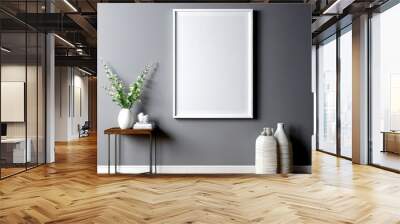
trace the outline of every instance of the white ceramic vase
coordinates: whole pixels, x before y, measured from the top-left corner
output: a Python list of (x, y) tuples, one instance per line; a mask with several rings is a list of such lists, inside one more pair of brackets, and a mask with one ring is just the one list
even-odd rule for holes
[(119, 113), (118, 116), (118, 124), (121, 129), (127, 129), (132, 127), (134, 119), (133, 118), (132, 114), (130, 110), (125, 108), (122, 108)]
[(292, 170), (292, 147), (290, 142), (284, 130), (284, 124), (282, 123), (278, 123), (277, 125), (277, 129), (274, 135), (277, 141), (278, 145), (278, 149), (279, 167), (279, 171), (284, 174), (290, 173)]
[(273, 135), (273, 130), (270, 128), (265, 128), (260, 135), (256, 140), (255, 164), (255, 174), (277, 174), (277, 143)]

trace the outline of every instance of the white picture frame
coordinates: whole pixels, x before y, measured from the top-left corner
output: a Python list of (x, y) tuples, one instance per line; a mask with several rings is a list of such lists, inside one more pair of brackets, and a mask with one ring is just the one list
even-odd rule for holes
[(253, 9), (173, 9), (173, 118), (245, 118), (249, 119), (253, 118)]

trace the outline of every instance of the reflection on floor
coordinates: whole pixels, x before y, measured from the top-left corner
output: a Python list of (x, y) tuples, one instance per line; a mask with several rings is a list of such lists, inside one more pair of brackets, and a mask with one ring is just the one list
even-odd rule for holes
[(342, 147), (341, 150), (341, 155), (348, 158), (352, 158), (352, 148), (346, 147)]
[(373, 164), (374, 164), (386, 167), (400, 171), (400, 155), (398, 154), (393, 153), (389, 152), (383, 152), (375, 150), (373, 154)]
[(35, 163), (28, 163), (25, 167), (25, 164), (9, 164), (7, 165), (3, 164), (3, 166), (1, 169), (1, 178), (4, 178), (18, 173), (24, 171), (33, 167), (35, 167), (38, 165)]
[(19, 168), (2, 168), (1, 171), (1, 177), (3, 178), (17, 173), (25, 170), (25, 166), (24, 168), (17, 167)]
[(160, 223), (297, 223), (399, 223), (400, 217), (400, 191), (400, 175), (373, 167), (352, 164), (350, 161), (318, 152), (313, 152), (313, 173), (284, 176), (276, 175), (159, 175), (155, 176), (137, 175), (98, 175), (96, 171), (96, 157), (97, 153), (96, 138), (92, 137), (65, 144), (56, 144), (56, 163), (42, 166), (24, 173), (0, 181), (0, 223)]

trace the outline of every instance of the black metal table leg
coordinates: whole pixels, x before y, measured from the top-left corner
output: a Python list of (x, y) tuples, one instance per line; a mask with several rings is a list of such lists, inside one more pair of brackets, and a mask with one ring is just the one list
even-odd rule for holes
[(150, 174), (154, 173), (153, 172), (153, 157), (152, 153), (153, 155), (152, 138), (153, 138), (151, 134), (149, 135), (150, 141), (150, 149), (149, 153), (150, 155), (149, 159), (151, 160), (149, 162)]
[(114, 135), (114, 144), (115, 142), (114, 147), (114, 169), (116, 175), (117, 173), (117, 135)]
[(110, 174), (110, 164), (111, 166), (110, 162), (111, 164), (110, 153), (110, 134), (108, 134), (108, 174)]
[(383, 150), (380, 152), (386, 152), (386, 135), (387, 134), (383, 133)]
[(121, 159), (121, 135), (118, 135), (118, 158), (117, 162), (118, 166), (119, 166)]
[(157, 174), (157, 137), (156, 139), (157, 135), (155, 133), (154, 138), (154, 173)]
[[(149, 148), (150, 146), (149, 153), (149, 174), (157, 174), (157, 157), (156, 134), (151, 131), (142, 131), (144, 130), (137, 131), (133, 130), (128, 130), (123, 132), (117, 128), (111, 128), (104, 131), (107, 136), (108, 156), (108, 174), (111, 174), (111, 147), (111, 135), (114, 135), (114, 174), (119, 174), (119, 166), (121, 159), (121, 135), (127, 135), (131, 136), (136, 135), (148, 135), (149, 139)], [(154, 143), (154, 148), (152, 147)]]

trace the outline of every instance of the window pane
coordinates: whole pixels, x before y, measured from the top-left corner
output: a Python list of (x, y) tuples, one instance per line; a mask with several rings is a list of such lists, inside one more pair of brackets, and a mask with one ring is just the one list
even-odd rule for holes
[(353, 32), (349, 31), (340, 36), (340, 117), (341, 125), (340, 123), (341, 145), (341, 155), (347, 157), (352, 158), (352, 33)]
[(320, 45), (318, 49), (318, 148), (327, 152), (336, 153), (336, 41), (334, 37), (333, 40), (324, 44)]
[(371, 117), (372, 123), (371, 127), (372, 141), (372, 162), (376, 164), (394, 169), (400, 170), (400, 102), (400, 65), (399, 61), (400, 43), (400, 31), (398, 27), (400, 20), (400, 4), (390, 9), (379, 14), (374, 15), (371, 21), (372, 23), (372, 63), (371, 86)]

